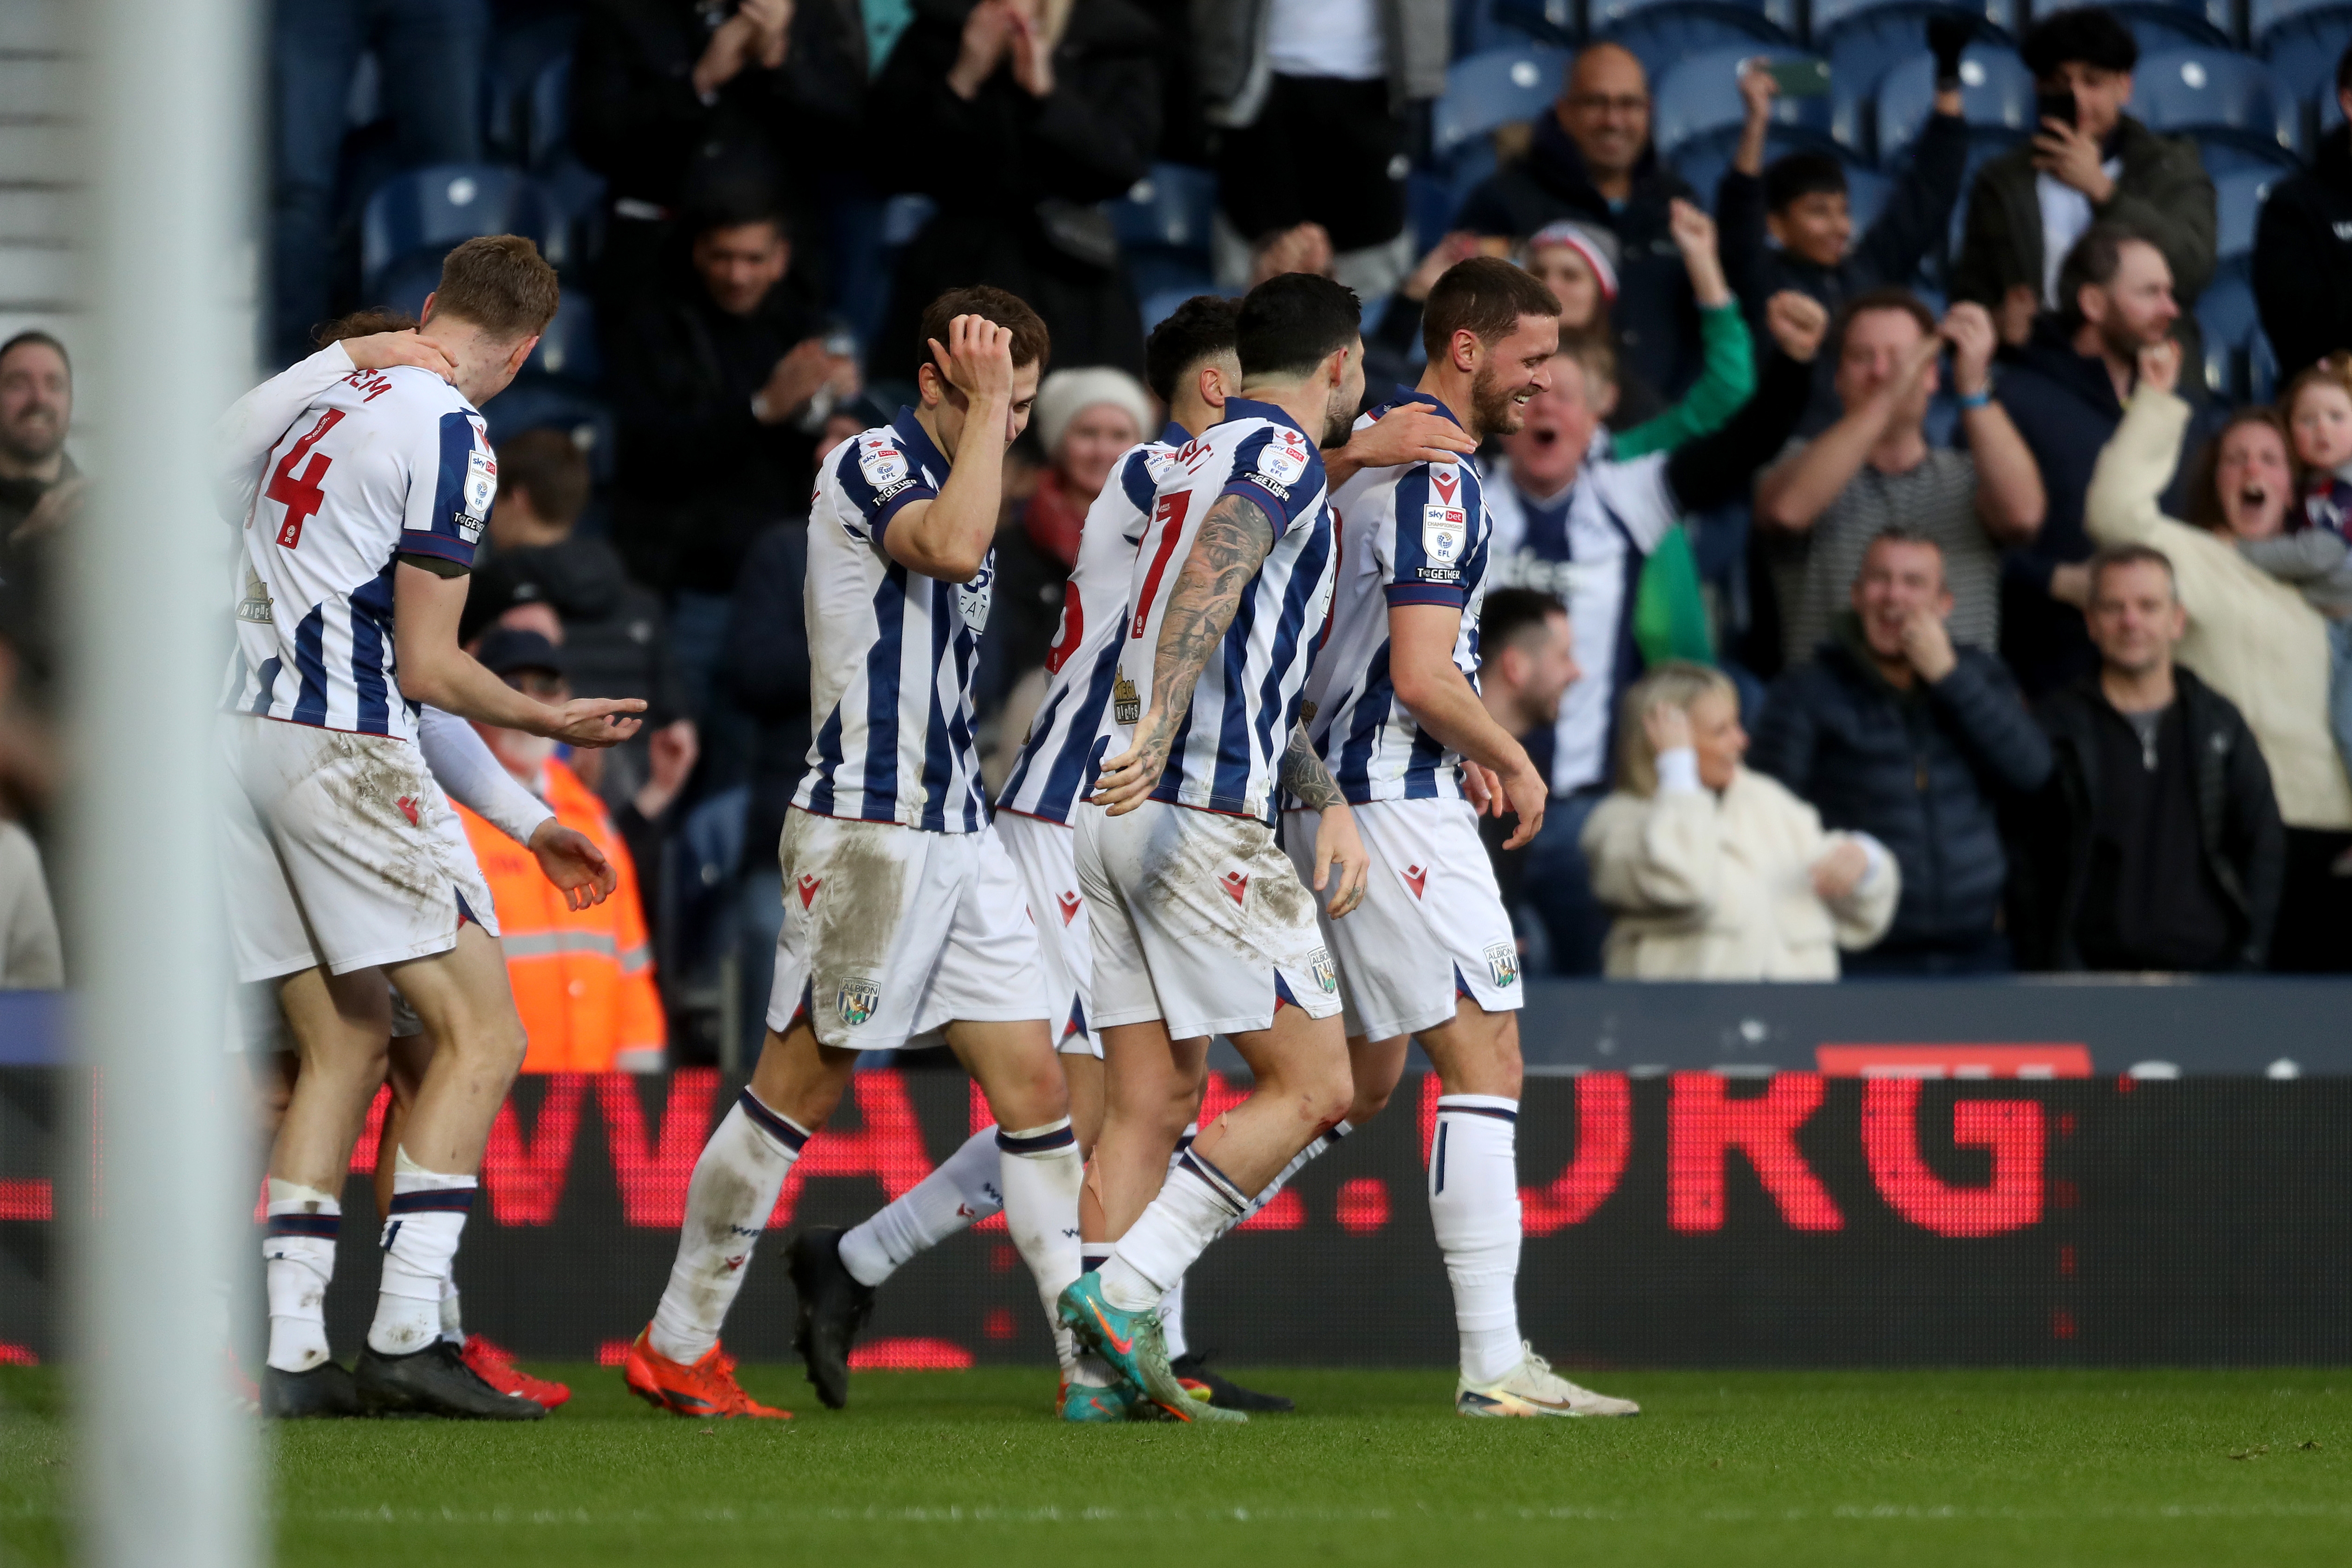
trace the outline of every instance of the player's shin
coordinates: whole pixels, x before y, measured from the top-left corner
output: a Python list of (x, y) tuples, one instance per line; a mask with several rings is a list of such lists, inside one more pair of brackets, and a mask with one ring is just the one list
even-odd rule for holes
[(1474, 1384), (1486, 1385), (1507, 1375), (1523, 1358), (1515, 1293), (1521, 1239), (1521, 1212), (1515, 1162), (1516, 1099), (1461, 1093), (1440, 1097), (1431, 1150), (1427, 1186), (1433, 1223), (1454, 1291), (1463, 1378)]
[(1049, 1322), (1053, 1327), (1065, 1378), (1072, 1374), (1076, 1363), (1067, 1331), (1057, 1322), (1056, 1306), (1062, 1293), (1081, 1274), (1078, 1206), (1084, 1170), (1071, 1124), (1066, 1116), (1037, 1128), (997, 1131), (1004, 1214), (1014, 1245), (1032, 1271)]
[(1001, 1155), (996, 1126), (991, 1125), (974, 1134), (919, 1183), (840, 1238), (839, 1253), (843, 1266), (861, 1285), (878, 1286), (897, 1270), (932, 1247), (1006, 1207), (1000, 1176)]
[(324, 1298), (332, 1276), (341, 1219), (340, 1202), (320, 1190), (273, 1177), (269, 1180), (266, 1236), (263, 1246), (270, 1329), (267, 1364), (286, 1373), (303, 1373), (328, 1361), (331, 1354), (324, 1324)]
[(671, 1273), (650, 1329), (650, 1343), (659, 1354), (684, 1364), (694, 1364), (715, 1345), (786, 1176), (812, 1133), (764, 1105), (747, 1087), (713, 1133), (697, 1162), (688, 1187), (686, 1217)]
[(478, 1183), (474, 1175), (433, 1172), (412, 1161), (404, 1147), (396, 1156), (394, 1195), (380, 1241), (383, 1254), (377, 1312), (368, 1335), (368, 1345), (382, 1355), (403, 1356), (431, 1346), (441, 1337), (441, 1303)]

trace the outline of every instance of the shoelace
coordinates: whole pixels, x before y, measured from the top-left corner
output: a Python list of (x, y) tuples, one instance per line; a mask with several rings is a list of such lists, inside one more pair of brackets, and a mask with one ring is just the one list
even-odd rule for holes
[(748, 1394), (741, 1389), (734, 1375), (737, 1360), (722, 1353), (716, 1360), (711, 1369), (711, 1375), (719, 1386), (723, 1396), (718, 1403), (719, 1413), (735, 1414), (747, 1410), (751, 1403)]

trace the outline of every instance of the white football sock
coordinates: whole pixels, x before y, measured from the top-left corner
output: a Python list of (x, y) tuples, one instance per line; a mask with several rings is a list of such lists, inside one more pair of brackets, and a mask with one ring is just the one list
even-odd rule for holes
[(1190, 1351), (1184, 1329), (1185, 1279), (1181, 1277), (1161, 1297), (1156, 1311), (1160, 1325), (1167, 1354), (1171, 1362), (1181, 1359)]
[(445, 1281), (439, 1307), (441, 1338), (462, 1347), (466, 1342), (466, 1335), (463, 1330), (459, 1294), (452, 1278)]
[(1515, 1163), (1516, 1099), (1465, 1094), (1439, 1098), (1429, 1171), (1430, 1208), (1436, 1238), (1444, 1255), (1454, 1298), (1463, 1377), (1474, 1385), (1490, 1384), (1507, 1375), (1523, 1357), (1514, 1292), (1521, 1243), (1521, 1212)]
[(341, 1219), (340, 1203), (320, 1190), (272, 1177), (268, 1182), (268, 1227), (263, 1246), (270, 1330), (267, 1365), (289, 1373), (304, 1372), (325, 1363), (331, 1354), (323, 1321), (324, 1298), (332, 1276)]
[(1212, 1241), (1244, 1214), (1249, 1199), (1196, 1150), (1186, 1151), (1155, 1198), (1116, 1245), (1114, 1255), (1100, 1271), (1104, 1295), (1110, 1304), (1125, 1311), (1152, 1310)]
[(841, 1238), (840, 1259), (852, 1277), (867, 1286), (878, 1286), (898, 1269), (940, 1241), (1003, 1209), (996, 1127), (992, 1125), (975, 1133), (920, 1182)]
[(439, 1340), (441, 1326), (441, 1301), (478, 1183), (474, 1175), (431, 1172), (415, 1164), (403, 1149), (396, 1150), (394, 1195), (380, 1241), (383, 1252), (378, 1307), (368, 1334), (368, 1345), (381, 1354), (402, 1355), (423, 1350)]
[(767, 1107), (746, 1087), (711, 1135), (696, 1164), (689, 1185), (686, 1217), (671, 1273), (651, 1326), (650, 1343), (657, 1354), (690, 1366), (713, 1348), (788, 1174), (811, 1134)]
[(1069, 1331), (1060, 1323), (1056, 1308), (1059, 1296), (1082, 1272), (1077, 1211), (1084, 1168), (1069, 1118), (1066, 1116), (1050, 1124), (1024, 1130), (998, 1129), (994, 1135), (1001, 1157), (999, 1176), (1007, 1226), (1016, 1249), (1029, 1266), (1040, 1295), (1065, 1378), (1076, 1375), (1076, 1348)]
[(1328, 1152), (1352, 1131), (1352, 1124), (1343, 1119), (1308, 1143), (1250, 1202), (1240, 1217), (1234, 1222), (1235, 1226), (1244, 1223), (1267, 1206), (1292, 1179), (1309, 1164)]

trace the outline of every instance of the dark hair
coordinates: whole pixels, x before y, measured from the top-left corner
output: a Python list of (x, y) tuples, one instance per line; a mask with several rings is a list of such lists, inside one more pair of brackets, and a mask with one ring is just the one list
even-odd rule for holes
[(1331, 354), (1360, 340), (1360, 303), (1354, 292), (1328, 278), (1303, 272), (1276, 276), (1252, 289), (1242, 301), (1236, 329), (1236, 350), (1245, 382), (1309, 374)]
[(18, 348), (29, 344), (45, 346), (55, 351), (65, 364), (69, 381), (72, 371), (70, 357), (63, 343), (52, 334), (39, 329), (27, 329), (15, 334), (0, 344), (0, 361), (4, 361)]
[(2291, 468), (2294, 462), (2294, 446), (2286, 419), (2275, 407), (2248, 404), (2233, 411), (2216, 433), (2200, 448), (2192, 464), (2186, 491), (2186, 521), (2209, 531), (2221, 528), (2227, 522), (2219, 495), (2218, 466), (2222, 444), (2241, 427), (2251, 424), (2264, 425), (2279, 437)]
[(2171, 559), (2158, 549), (2141, 543), (2126, 543), (2104, 548), (2095, 552), (2087, 563), (2090, 595), (2095, 600), (2103, 576), (2107, 570), (2136, 565), (2156, 565), (2163, 570), (2172, 586), (2173, 597), (2178, 600), (2177, 576)]
[(1897, 312), (1906, 314), (1918, 325), (1923, 337), (1932, 337), (1937, 332), (1937, 322), (1931, 309), (1908, 288), (1898, 286), (1885, 286), (1868, 289), (1848, 298), (1839, 308), (1829, 329), (1828, 343), (1840, 346), (1833, 352), (1842, 352), (1842, 341), (1853, 320), (1864, 314), (1875, 312)]
[(1240, 301), (1205, 293), (1187, 299), (1152, 330), (1146, 344), (1146, 383), (1161, 402), (1172, 409), (1180, 382), (1191, 372), (1213, 357), (1235, 352)]
[(719, 183), (700, 193), (687, 208), (681, 226), (690, 238), (697, 239), (715, 230), (763, 223), (772, 225), (781, 238), (790, 241), (790, 222), (782, 205), (765, 181), (736, 180)]
[(591, 479), (586, 459), (569, 434), (553, 427), (530, 429), (499, 444), (495, 451), (499, 486), (527, 491), (533, 512), (546, 523), (568, 528), (577, 520), (588, 499)]
[(937, 367), (928, 344), (933, 340), (947, 345), (951, 319), (960, 315), (978, 315), (992, 323), (1010, 330), (1012, 361), (1016, 368), (1037, 365), (1042, 372), (1050, 356), (1050, 337), (1045, 322), (1028, 304), (1004, 289), (984, 284), (950, 289), (933, 299), (922, 313), (917, 347), (919, 365)]
[(1809, 150), (1790, 152), (1774, 161), (1763, 171), (1763, 189), (1768, 210), (1778, 214), (1801, 197), (1819, 193), (1846, 194), (1850, 189), (1843, 166), (1838, 157), (1827, 152)]
[(2126, 25), (2105, 9), (2095, 6), (2063, 9), (2035, 24), (2026, 34), (2018, 48), (2021, 60), (2036, 80), (2053, 79), (2066, 62), (2076, 62), (2110, 72), (2129, 72), (2135, 68), (2139, 55), (2136, 39)]
[(1434, 363), (1446, 353), (1454, 332), (1469, 329), (1482, 345), (1490, 346), (1514, 331), (1524, 316), (1558, 317), (1560, 306), (1548, 287), (1516, 264), (1502, 257), (1475, 256), (1460, 261), (1442, 274), (1428, 294), (1423, 308), (1423, 339), (1427, 357)]
[(2079, 307), (2079, 293), (2084, 287), (2106, 287), (2117, 275), (2123, 246), (2131, 243), (2153, 244), (2126, 224), (2102, 220), (2086, 230), (2063, 258), (2056, 280), (2057, 309), (2063, 328), (2069, 335), (2080, 329), (2084, 320)]
[(1941, 542), (1927, 533), (1908, 525), (1895, 524), (1881, 528), (1867, 541), (1856, 576), (1857, 583), (1872, 554), (1882, 545), (1896, 545), (1924, 547), (1935, 550), (1937, 556), (1939, 580), (1948, 589), (1948, 559)]
[(1565, 604), (1553, 595), (1525, 588), (1504, 588), (1488, 592), (1484, 599), (1478, 623), (1478, 638), (1481, 650), (1497, 651), (1514, 642), (1531, 628), (1541, 628), (1551, 615), (1567, 615)]
[(386, 307), (369, 307), (320, 324), (313, 329), (311, 338), (314, 347), (320, 349), (354, 338), (389, 332), (417, 329), (419, 322), (404, 311)]
[(436, 310), (476, 326), (495, 340), (511, 341), (539, 334), (556, 313), (561, 297), (556, 271), (542, 258), (530, 239), (509, 234), (467, 239), (446, 255), (435, 297)]

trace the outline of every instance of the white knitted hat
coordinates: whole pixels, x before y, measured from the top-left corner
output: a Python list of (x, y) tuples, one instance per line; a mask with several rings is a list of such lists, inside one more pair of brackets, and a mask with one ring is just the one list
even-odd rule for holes
[(1107, 366), (1054, 371), (1043, 382), (1033, 412), (1033, 423), (1048, 458), (1055, 453), (1069, 424), (1086, 409), (1101, 404), (1112, 404), (1131, 413), (1140, 436), (1154, 434), (1154, 411), (1151, 398), (1144, 387), (1128, 373)]

